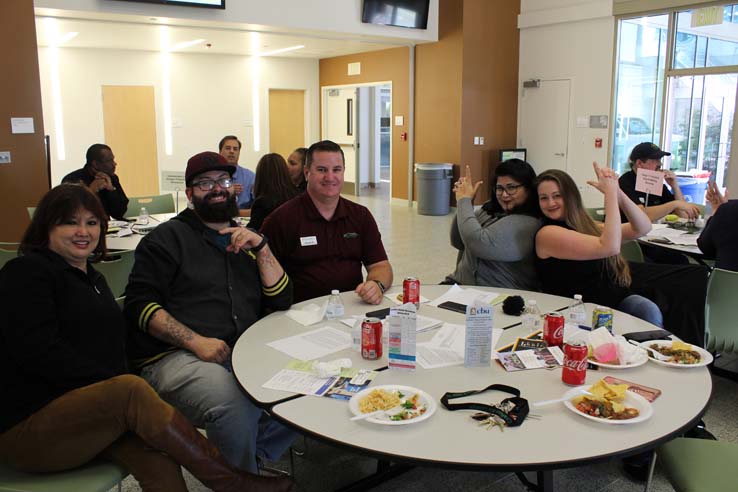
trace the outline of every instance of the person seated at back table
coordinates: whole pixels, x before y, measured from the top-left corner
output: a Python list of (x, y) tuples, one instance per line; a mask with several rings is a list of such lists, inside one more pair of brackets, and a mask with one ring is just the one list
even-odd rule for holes
[(726, 192), (723, 196), (715, 182), (710, 182), (705, 198), (711, 203), (713, 215), (708, 221), (697, 242), (700, 249), (708, 256), (716, 260), (714, 267), (738, 272), (738, 200), (728, 200)]
[(283, 157), (275, 152), (262, 156), (257, 165), (254, 186), (254, 193), (255, 199), (252, 205), (250, 219), (247, 227), (258, 230), (267, 216), (275, 209), (283, 203), (296, 196), (299, 192), (290, 178), (287, 165)]
[(132, 474), (144, 491), (188, 491), (179, 466), (184, 467), (207, 486), (217, 491), (283, 491), (292, 486), (288, 480), (260, 477), (232, 468), (213, 445), (192, 426), (181, 413), (163, 401), (143, 379), (126, 373), (125, 326), (122, 314), (104, 278), (90, 263), (90, 258), (104, 255), (107, 214), (91, 190), (77, 184), (60, 184), (42, 198), (19, 247), (19, 257), (8, 262), (0, 272), (0, 385), (3, 390), (3, 410), (0, 414), (0, 462), (26, 472), (57, 472), (81, 466), (98, 456), (120, 464)]
[(456, 216), (451, 226), (451, 244), (461, 252), (461, 257), (454, 273), (447, 277), (445, 283), (454, 283), (539, 291), (540, 285), (535, 269), (535, 256), (534, 251), (535, 235), (541, 224), (537, 195), (534, 186), (536, 175), (530, 164), (519, 159), (511, 159), (501, 163), (495, 170), (492, 186), (495, 196), (475, 212), (473, 205), (473, 200), (482, 182), (472, 183), (470, 167), (466, 166), (466, 176), (460, 178), (454, 186), (457, 203)]
[[(617, 174), (609, 168), (602, 168), (592, 163), (598, 180), (587, 182), (604, 194), (605, 212), (605, 224), (598, 224), (587, 213), (576, 185), (568, 174), (560, 170), (548, 170), (540, 174), (536, 181), (539, 204), (545, 220), (535, 239), (536, 264), (543, 292), (571, 298), (576, 294), (581, 294), (584, 301), (606, 306), (626, 312), (658, 326), (663, 326), (662, 315), (658, 307), (650, 300), (632, 292), (629, 266), (620, 254), (621, 242), (638, 238), (650, 231), (651, 225), (647, 215), (634, 204), (618, 186)], [(621, 224), (619, 210), (621, 209), (629, 221)]]
[(104, 144), (97, 143), (89, 147), (86, 153), (86, 162), (83, 168), (69, 173), (62, 179), (62, 183), (80, 183), (90, 188), (90, 190), (98, 196), (108, 216), (118, 219), (123, 220), (126, 213), (129, 201), (121, 185), (118, 177), (115, 173), (117, 165), (115, 158), (110, 147)]
[[(638, 170), (643, 169), (653, 171), (662, 171), (662, 157), (672, 155), (650, 142), (642, 142), (634, 147), (629, 157), (630, 170), (622, 175), (619, 180), (620, 187), (630, 199), (642, 209), (653, 223), (670, 214), (676, 214), (683, 218), (696, 219), (700, 212), (698, 207), (686, 201), (679, 186), (678, 179), (674, 172), (667, 170), (663, 171), (665, 180), (671, 188), (671, 192), (666, 184), (662, 185), (662, 196), (648, 195), (635, 189)], [(654, 245), (643, 244), (641, 248), (646, 258), (657, 263), (685, 264), (689, 261), (683, 254)], [(627, 218), (621, 214), (621, 218), (624, 222)]]
[(288, 157), (287, 162), (289, 173), (293, 183), (300, 192), (305, 192), (307, 185), (304, 172), (306, 152), (309, 149), (301, 147), (294, 150)]
[(238, 213), (231, 178), (235, 168), (222, 156), (213, 152), (202, 152), (189, 159), (185, 170), (186, 193), (191, 206), (175, 217), (159, 225), (142, 239), (135, 252), (135, 262), (126, 288), (124, 313), (128, 320), (128, 354), (143, 378), (196, 425), (202, 427), (232, 465), (253, 472), (257, 471), (257, 457), (276, 461), (296, 436), (249, 400), (234, 377), (230, 358), (232, 348), (240, 336), (268, 310), (286, 310), (291, 306), (293, 284), (272, 254), (266, 238), (247, 228), (238, 226), (232, 219)]
[[(344, 179), (345, 163), (343, 151), (335, 142), (323, 141), (312, 144), (306, 155), (305, 177), (307, 182), (306, 192), (288, 201), (271, 213), (264, 222), (261, 231), (269, 240), (274, 252), (294, 283), (294, 301), (298, 302), (327, 294), (333, 289), (344, 291), (354, 290), (359, 297), (367, 303), (380, 304), (384, 291), (391, 286), (393, 275), (375, 220), (367, 208), (340, 197)], [(362, 275), (362, 264), (367, 272), (366, 280)]]

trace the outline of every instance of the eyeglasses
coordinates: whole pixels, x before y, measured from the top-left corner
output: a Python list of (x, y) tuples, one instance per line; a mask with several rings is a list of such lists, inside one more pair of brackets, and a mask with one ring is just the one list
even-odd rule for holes
[(509, 184), (504, 186), (499, 185), (495, 186), (495, 190), (496, 194), (502, 194), (505, 192), (510, 196), (515, 195), (518, 191), (524, 185), (520, 184)]
[(227, 189), (231, 187), (233, 183), (231, 178), (222, 178), (217, 180), (205, 179), (192, 184), (198, 187), (202, 191), (209, 191), (214, 189), (216, 183), (222, 188)]

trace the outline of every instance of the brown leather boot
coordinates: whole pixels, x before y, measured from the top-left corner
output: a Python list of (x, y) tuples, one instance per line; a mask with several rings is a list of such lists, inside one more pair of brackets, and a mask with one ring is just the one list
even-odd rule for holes
[(193, 427), (185, 417), (178, 412), (174, 412), (171, 422), (163, 428), (152, 440), (149, 444), (169, 454), (173, 459), (184, 467), (205, 485), (217, 492), (289, 492), (297, 490), (293, 481), (286, 477), (264, 477), (236, 469), (227, 463), (216, 447)]

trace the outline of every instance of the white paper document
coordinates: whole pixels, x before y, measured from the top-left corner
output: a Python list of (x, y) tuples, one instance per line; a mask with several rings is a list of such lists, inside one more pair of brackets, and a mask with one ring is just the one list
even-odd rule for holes
[[(418, 364), (425, 369), (431, 369), (464, 364), (465, 336), (466, 326), (457, 324), (444, 323), (432, 339), (428, 342), (417, 344), (417, 358)], [(502, 329), (492, 329), (492, 347), (496, 346), (502, 334)], [(491, 359), (496, 359), (496, 352), (492, 351)]]
[(465, 367), (474, 367), (489, 366), (493, 349), (493, 342), (492, 338), (493, 326), (493, 308), (488, 304), (484, 303), (481, 299), (477, 298), (473, 303), (467, 306), (466, 311), (466, 330), (464, 360)]
[(452, 285), (447, 292), (429, 303), (432, 306), (436, 307), (440, 304), (447, 301), (455, 302), (466, 305), (471, 305), (476, 299), (480, 299), (482, 303), (491, 304), (500, 294), (496, 292), (488, 292), (470, 288), (463, 289), (457, 285)]
[(321, 378), (314, 374), (298, 370), (282, 369), (269, 380), (261, 386), (268, 389), (286, 391), (309, 395), (315, 395), (322, 396), (335, 382), (338, 377)]
[(308, 332), (274, 341), (267, 344), (267, 345), (292, 357), (304, 361), (318, 359), (339, 351), (347, 349), (351, 347), (351, 334), (329, 326), (325, 326)]
[(388, 342), (388, 365), (390, 369), (411, 370), (416, 370), (416, 347), (417, 319), (416, 308), (414, 304), (408, 303), (397, 307), (391, 308), (390, 315), (387, 319), (389, 337)]
[(320, 321), (324, 318), (327, 305), (327, 301), (321, 305), (309, 304), (301, 308), (293, 308), (287, 311), (286, 315), (295, 321), (305, 326), (308, 326), (316, 323)]
[[(416, 315), (417, 323), (417, 332), (424, 332), (439, 327), (444, 323), (440, 320), (420, 315)], [(340, 322), (351, 328), (355, 325), (356, 322), (361, 323), (364, 317), (360, 315), (355, 315), (351, 318), (345, 318), (340, 320)], [(383, 326), (383, 330), (387, 330), (387, 319), (382, 320)]]

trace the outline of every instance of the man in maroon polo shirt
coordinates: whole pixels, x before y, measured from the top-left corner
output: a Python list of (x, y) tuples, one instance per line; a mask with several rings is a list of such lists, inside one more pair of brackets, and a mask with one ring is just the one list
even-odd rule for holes
[[(307, 184), (306, 192), (286, 202), (267, 217), (260, 231), (268, 237), (270, 246), (294, 284), (294, 302), (329, 294), (332, 289), (343, 291), (354, 290), (366, 303), (377, 304), (381, 302), (384, 291), (391, 286), (393, 275), (375, 220), (367, 208), (345, 199), (340, 196), (344, 181), (345, 162), (342, 150), (336, 143), (327, 140), (313, 144), (307, 151), (304, 171)], [(366, 268), (367, 274), (365, 281), (362, 273), (362, 265)]]

